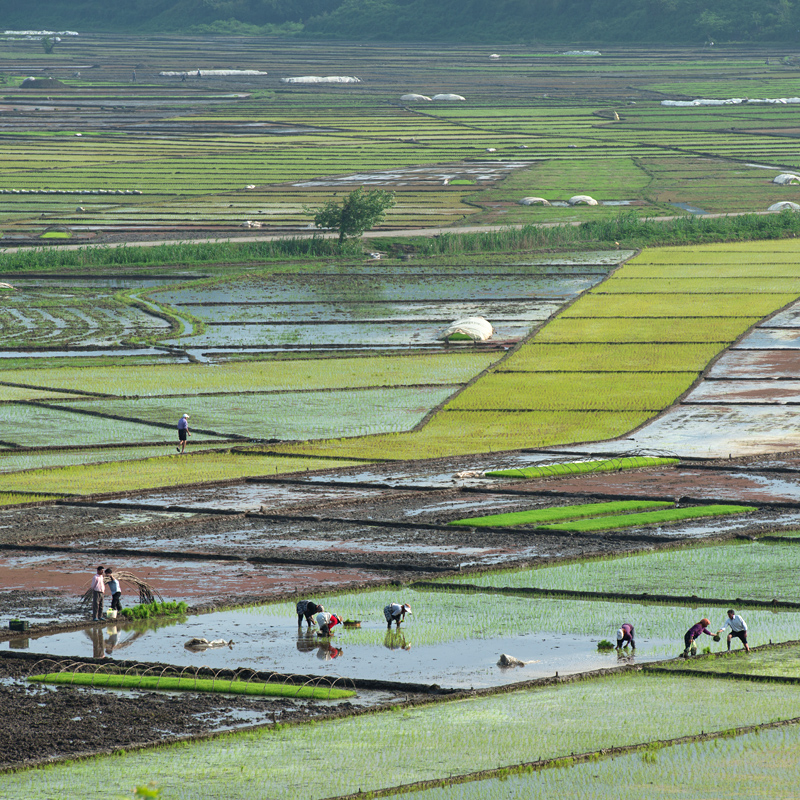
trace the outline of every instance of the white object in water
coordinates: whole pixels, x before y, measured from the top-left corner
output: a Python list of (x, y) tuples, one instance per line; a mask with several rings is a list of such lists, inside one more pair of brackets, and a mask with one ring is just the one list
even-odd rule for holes
[(586, 195), (575, 195), (568, 200), (569, 205), (576, 205), (583, 204), (593, 206), (599, 204), (596, 200), (590, 196)]
[(493, 327), (489, 321), (482, 317), (476, 316), (460, 319), (455, 321), (449, 326), (442, 333), (438, 338), (441, 340), (447, 340), (452, 337), (459, 338), (465, 337), (474, 341), (483, 341), (489, 339), (494, 332)]

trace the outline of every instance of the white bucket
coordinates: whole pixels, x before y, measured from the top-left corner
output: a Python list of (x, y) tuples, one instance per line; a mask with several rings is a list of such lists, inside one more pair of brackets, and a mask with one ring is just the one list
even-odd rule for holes
[(117, 610), (115, 609), (109, 609), (106, 614), (107, 619), (116, 620), (117, 616)]

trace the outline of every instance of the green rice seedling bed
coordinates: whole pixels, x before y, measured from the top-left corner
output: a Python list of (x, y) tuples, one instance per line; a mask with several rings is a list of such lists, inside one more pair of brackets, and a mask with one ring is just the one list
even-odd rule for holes
[[(55, 401), (75, 398), (79, 396), (65, 392), (59, 392), (46, 389), (40, 389), (24, 387), (11, 386), (0, 384), (0, 402), (12, 402), (24, 400), (46, 400)], [(2, 371), (0, 374), (6, 377)]]
[[(231, 393), (276, 390), (317, 389), (440, 383), (445, 384), (466, 382), (499, 358), (497, 353), (463, 352), (397, 357), (381, 356), (291, 360), (256, 360), (245, 363), (226, 363), (207, 366), (194, 364), (84, 367), (78, 371), (81, 390), (121, 396), (178, 395), (186, 396), (217, 392)], [(76, 385), (76, 372), (71, 369), (22, 369), (4, 375), (8, 380), (42, 387), (43, 392), (49, 388), (70, 389)]]
[[(143, 447), (100, 447), (93, 449), (60, 450), (41, 447), (20, 452), (13, 450), (0, 450), (0, 473), (4, 473), (61, 466), (74, 466), (108, 462), (115, 462), (148, 459), (160, 456), (173, 451), (171, 442), (167, 445)], [(231, 442), (223, 442), (216, 444), (208, 440), (198, 448), (192, 436), (192, 451), (200, 449), (204, 452), (230, 449)]]
[[(796, 578), (800, 565), (800, 552), (794, 543), (781, 544), (750, 542), (695, 547), (607, 559), (596, 559), (531, 570), (498, 572), (489, 574), (458, 576), (455, 581), (493, 587), (533, 587), (556, 590), (661, 594), (670, 595), (729, 598), (732, 603), (741, 598), (740, 606), (750, 599), (765, 601), (778, 600), (800, 602), (800, 591)], [(764, 580), (765, 575), (770, 577), (767, 585)]]
[(612, 459), (579, 461), (573, 462), (549, 464), (550, 465), (490, 471), (485, 474), (490, 477), (508, 477), (521, 478), (552, 477), (562, 475), (569, 475), (643, 468), (655, 466), (671, 465), (679, 463), (679, 458), (669, 458), (642, 456), (632, 456)]
[[(559, 316), (536, 334), (535, 344), (564, 343), (607, 343), (611, 344), (638, 343), (667, 343), (671, 344), (714, 343), (729, 344), (750, 327), (760, 321), (766, 314), (761, 316), (716, 318), (651, 318), (643, 319), (606, 317), (602, 318), (586, 318)], [(781, 306), (775, 305), (773, 311)]]
[[(760, 262), (750, 260), (747, 253), (712, 253), (706, 254), (684, 256), (685, 261), (666, 264), (641, 261), (630, 262), (626, 265), (625, 278), (620, 280), (620, 285), (625, 286), (628, 280), (640, 280), (650, 282), (672, 280), (688, 281), (696, 279), (700, 281), (714, 280), (720, 282), (735, 281), (760, 282), (760, 287), (771, 287), (773, 280), (777, 282), (786, 279), (793, 279), (791, 271), (798, 255), (794, 253), (765, 254)], [(664, 276), (666, 271), (669, 277)]]
[(717, 276), (713, 277), (713, 290), (709, 285), (710, 278), (705, 276), (689, 276), (681, 278), (666, 278), (662, 275), (638, 278), (626, 276), (604, 283), (601, 289), (595, 289), (595, 294), (677, 294), (692, 294), (697, 293), (710, 294), (718, 301), (720, 294), (742, 294), (777, 293), (800, 294), (800, 277), (787, 276), (782, 278), (759, 276), (725, 277)]
[(321, 460), (310, 458), (259, 457), (226, 453), (191, 453), (191, 443), (186, 455), (178, 456), (172, 446), (164, 448), (171, 454), (163, 457), (116, 463), (102, 463), (87, 465), (77, 465), (52, 469), (38, 469), (9, 474), (3, 477), (4, 488), (10, 491), (50, 492), (81, 495), (102, 494), (241, 478), (251, 476), (271, 476), (288, 473), (330, 469), (355, 465), (360, 463), (346, 460)]
[[(800, 679), (800, 645), (771, 647), (765, 646), (747, 654), (740, 640), (733, 638), (731, 642), (731, 654), (724, 653), (725, 647), (720, 654), (714, 653), (709, 657), (668, 662), (659, 665), (659, 670), (691, 670), (698, 673), (770, 677)], [(727, 629), (720, 634), (724, 643), (731, 629)]]
[[(484, 527), (498, 527), (536, 525), (552, 521), (599, 517), (605, 515), (612, 515), (621, 512), (639, 511), (645, 509), (663, 508), (673, 505), (669, 502), (655, 501), (640, 501), (619, 501), (537, 509), (456, 520), (447, 524), (455, 526)], [(486, 474), (494, 476), (518, 471), (507, 470)], [(567, 465), (552, 465), (556, 467)]]
[[(233, 800), (252, 797), (252, 785), (268, 785), (274, 798), (297, 798), (299, 785), (305, 798), (322, 798), (393, 786), (580, 753), (714, 731), (790, 718), (800, 706), (800, 687), (748, 684), (733, 704), (728, 693), (711, 693), (703, 698), (704, 714), (698, 715), (694, 703), (663, 703), (654, 715), (652, 697), (688, 697), (697, 693), (697, 678), (626, 674), (596, 680), (443, 703), (429, 706), (297, 726), (243, 732), (209, 740), (81, 761), (0, 775), (0, 791), (10, 797), (43, 798), (78, 796), (93, 800), (135, 784), (144, 775), (158, 775), (162, 792), (173, 800), (218, 794)], [(386, 757), (386, 749), (375, 744), (389, 741), (403, 741), (404, 758)], [(321, 769), (316, 757), (320, 741), (325, 741), (325, 764), (348, 764), (348, 769)], [(625, 725), (609, 709), (625, 708)], [(531, 739), (532, 719), (536, 728), (536, 739)]]
[(766, 316), (796, 298), (796, 294), (782, 294), (776, 293), (729, 295), (707, 295), (699, 296), (695, 294), (649, 295), (644, 303), (642, 295), (613, 294), (613, 296), (590, 293), (562, 313), (561, 319), (577, 317), (611, 317), (615, 318), (636, 317), (669, 317), (673, 318), (690, 317), (733, 317), (750, 318), (754, 316)]
[(187, 677), (124, 674), (68, 672), (59, 672), (30, 676), (27, 681), (57, 685), (89, 686), (95, 688), (113, 688), (166, 691), (186, 691), (206, 693), (219, 693), (240, 695), (334, 700), (356, 696), (356, 692), (328, 687), (308, 686), (236, 680), (191, 678)]
[(510, 371), (551, 372), (561, 370), (565, 372), (636, 372), (640, 371), (660, 373), (667, 372), (700, 372), (723, 349), (716, 343), (677, 344), (652, 343), (630, 344), (540, 344), (538, 335), (536, 340), (525, 345), (498, 366), (496, 372)]
[(164, 420), (177, 421), (176, 409), (190, 413), (192, 425), (198, 429), (211, 431), (220, 436), (238, 436), (253, 439), (276, 439), (301, 440), (335, 437), (357, 436), (407, 430), (414, 427), (426, 413), (450, 396), (455, 389), (452, 385), (441, 386), (356, 389), (332, 392), (324, 391), (316, 392), (264, 394), (229, 394), (177, 397), (166, 400), (157, 398), (84, 400), (70, 403), (69, 407), (77, 409), (95, 409), (121, 417), (156, 423)]
[(607, 517), (599, 519), (589, 519), (545, 525), (541, 527), (551, 530), (558, 530), (580, 532), (617, 529), (650, 525), (657, 525), (666, 524), (705, 517), (715, 517), (753, 512), (759, 510), (755, 507), (717, 504), (704, 506), (680, 508)]
[[(528, 800), (550, 800), (557, 797), (568, 797), (577, 800), (613, 797), (623, 800), (715, 800), (727, 796), (755, 798), (759, 796), (788, 800), (796, 790), (796, 769), (800, 754), (800, 725), (761, 728), (737, 736), (730, 733), (717, 737), (664, 746), (659, 742), (644, 744), (635, 751), (578, 762), (566, 757), (552, 769), (507, 771), (496, 777), (462, 783), (442, 779), (439, 786), (411, 793), (402, 791), (380, 795), (390, 800), (499, 800), (522, 798)], [(715, 764), (725, 764), (723, 769), (709, 768)], [(693, 780), (685, 776), (702, 776)]]
[(54, 500), (58, 497), (54, 495), (7, 492), (0, 492), (0, 506), (23, 504)]
[(550, 410), (659, 411), (670, 404), (693, 384), (698, 372), (636, 373), (533, 373), (493, 372), (460, 394), (446, 406), (448, 410)]
[(552, 411), (500, 413), (484, 412), (445, 411), (436, 415), (418, 432), (305, 444), (275, 446), (272, 450), (300, 454), (397, 460), (441, 457), (448, 455), (496, 452), (531, 447), (540, 447), (571, 442), (596, 441), (614, 438), (644, 423), (653, 414), (645, 412), (586, 412)]

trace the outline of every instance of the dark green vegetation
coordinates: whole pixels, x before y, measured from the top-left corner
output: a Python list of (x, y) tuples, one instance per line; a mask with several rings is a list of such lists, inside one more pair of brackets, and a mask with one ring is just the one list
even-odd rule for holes
[[(269, 0), (248, 0), (199, 4), (184, 0), (166, 0), (107, 5), (96, 0), (79, 0), (69, 3), (47, 0), (36, 4), (36, 12), (11, 0), (2, 0), (0, 8), (6, 27), (40, 28), (44, 19), (50, 26), (99, 31), (194, 31), (228, 33), (290, 33), (349, 39), (421, 40), (513, 42), (539, 40), (612, 42), (625, 41), (713, 42), (711, 38), (725, 40), (790, 41), (800, 22), (796, 1), (764, 3), (755, 9), (743, 0), (733, 0), (725, 4), (679, 0), (670, 3), (592, 2), (585, 0), (535, 0), (523, 5), (505, 0), (491, 4), (462, 4), (449, 0), (399, 2), (371, 0), (296, 0), (279, 3)], [(45, 52), (52, 52), (56, 43), (53, 37), (46, 37), (42, 45)]]
[(209, 679), (163, 675), (114, 674), (101, 672), (90, 673), (80, 672), (58, 672), (29, 676), (28, 681), (52, 684), (65, 684), (77, 686), (88, 686), (96, 688), (114, 688), (148, 690), (206, 692), (275, 697), (288, 697), (322, 699), (341, 699), (354, 696), (354, 691), (325, 687), (270, 683), (232, 679)]
[(314, 222), (317, 228), (333, 230), (338, 233), (338, 245), (341, 249), (347, 239), (359, 237), (366, 231), (383, 221), (386, 211), (395, 203), (393, 193), (378, 189), (366, 191), (361, 187), (352, 191), (340, 201), (330, 200), (324, 207), (308, 210), (314, 213)]
[(183, 615), (187, 612), (188, 606), (185, 602), (175, 602), (170, 601), (164, 602), (143, 603), (123, 608), (120, 616), (131, 619), (148, 619), (152, 617), (163, 616), (179, 616)]

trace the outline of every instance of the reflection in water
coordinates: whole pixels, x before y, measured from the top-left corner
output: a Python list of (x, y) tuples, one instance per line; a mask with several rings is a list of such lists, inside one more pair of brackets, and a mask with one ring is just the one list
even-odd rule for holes
[(336, 658), (343, 654), (343, 648), (333, 646), (330, 642), (325, 642), (318, 645), (317, 654), (317, 658), (324, 661), (331, 660)]
[(109, 625), (105, 630), (105, 635), (102, 627), (94, 625), (82, 631), (92, 641), (93, 658), (102, 658), (111, 656), (115, 650), (124, 649), (132, 644), (149, 630), (158, 627), (147, 620), (151, 624), (140, 625), (122, 631), (124, 638), (120, 641), (120, 631), (116, 624)]
[(297, 635), (297, 650), (304, 653), (311, 652), (317, 648), (317, 641), (315, 635), (309, 628), (302, 632), (299, 631)]
[(402, 649), (407, 651), (411, 649), (411, 645), (406, 640), (404, 632), (402, 632), (398, 629), (393, 632), (389, 630), (384, 639), (384, 647), (391, 650)]

